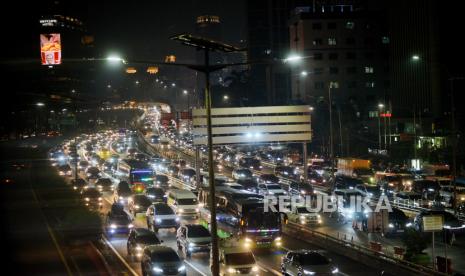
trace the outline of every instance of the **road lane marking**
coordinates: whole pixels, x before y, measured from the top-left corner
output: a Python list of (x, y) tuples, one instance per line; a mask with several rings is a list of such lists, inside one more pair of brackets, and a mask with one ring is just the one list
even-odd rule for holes
[[(257, 262), (258, 266), (263, 270), (266, 270), (264, 271), (266, 272), (271, 272), (272, 274), (282, 276), (282, 273), (281, 272), (274, 269), (270, 267), (263, 264), (264, 263)], [(269, 270), (267, 271), (266, 271), (267, 268)], [(265, 267), (266, 269), (264, 269)]]
[(208, 275), (204, 273), (196, 267), (191, 263), (188, 261), (184, 260), (184, 262), (197, 272), (201, 274), (202, 276), (206, 276)]
[[(58, 254), (60, 258), (63, 263), (68, 274), (72, 276), (73, 274), (69, 266), (67, 261), (64, 256), (62, 251), (50, 226), (48, 222), (46, 217), (41, 208), (39, 208), (41, 214), (48, 231), (49, 234), (58, 252)], [(35, 201), (36, 201), (36, 203), (40, 205), (40, 202), (33, 187), (31, 186), (32, 193)]]
[(134, 276), (139, 276), (137, 273), (127, 262), (119, 253), (108, 240), (106, 237), (103, 237), (104, 242), (107, 244), (114, 253), (126, 267)]

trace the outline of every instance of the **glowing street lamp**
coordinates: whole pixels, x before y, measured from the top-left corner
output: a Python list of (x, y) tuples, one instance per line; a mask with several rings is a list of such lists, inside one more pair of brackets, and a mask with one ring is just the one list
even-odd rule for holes
[(413, 55), (412, 58), (413, 61), (417, 61), (420, 60), (420, 59), (419, 55)]
[(291, 55), (284, 59), (284, 62), (288, 62), (295, 63), (300, 61), (304, 58), (302, 56), (293, 54), (294, 55)]
[(188, 94), (188, 91), (187, 90), (183, 90), (183, 94), (186, 95)]
[(106, 60), (111, 62), (112, 63), (121, 63), (126, 64), (126, 61), (122, 58), (118, 56), (114, 55), (113, 55), (106, 57)]
[(45, 104), (41, 102), (39, 102), (35, 104), (37, 105), (35, 106), (41, 107), (45, 106)]
[(308, 72), (306, 71), (302, 71), (301, 73), (301, 77), (302, 76), (304, 77), (308, 75)]
[(229, 96), (228, 95), (224, 95), (223, 98), (223, 100), (227, 101), (229, 98)]

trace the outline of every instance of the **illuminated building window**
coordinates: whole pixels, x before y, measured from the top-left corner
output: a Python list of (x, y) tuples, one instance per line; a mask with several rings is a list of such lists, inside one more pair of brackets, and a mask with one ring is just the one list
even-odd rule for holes
[(172, 63), (176, 62), (176, 56), (174, 55), (169, 55), (165, 57), (165, 62), (168, 63)]
[(328, 38), (328, 45), (336, 45), (336, 38)]
[(365, 69), (365, 73), (370, 74), (374, 73), (374, 68), (372, 67), (366, 66)]
[(365, 83), (365, 87), (368, 88), (374, 88), (375, 86), (375, 82), (373, 81), (369, 81)]
[(314, 46), (321, 45), (322, 45), (322, 39), (315, 39), (314, 41), (313, 39), (313, 44)]
[(390, 41), (389, 37), (385, 36), (383, 37), (382, 38), (382, 43), (385, 44), (389, 44), (390, 42)]
[(331, 81), (329, 84), (330, 88), (337, 88), (335, 89), (339, 88), (339, 82), (335, 81)]
[(350, 21), (346, 22), (345, 28), (346, 27), (348, 29), (354, 29), (355, 23)]

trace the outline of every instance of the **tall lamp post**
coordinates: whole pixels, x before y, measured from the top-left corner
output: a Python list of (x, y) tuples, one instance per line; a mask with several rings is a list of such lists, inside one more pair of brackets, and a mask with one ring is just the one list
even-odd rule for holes
[(212, 264), (211, 269), (212, 275), (216, 276), (219, 275), (219, 254), (217, 230), (216, 211), (215, 188), (214, 177), (213, 154), (212, 129), (211, 114), (211, 104), (210, 81), (210, 73), (222, 69), (228, 65), (210, 65), (209, 55), (211, 51), (232, 52), (240, 51), (241, 49), (230, 45), (186, 34), (182, 34), (170, 38), (179, 41), (185, 45), (195, 47), (204, 51), (204, 65), (196, 65), (189, 68), (205, 73), (205, 104), (207, 124), (208, 163), (209, 187), (211, 196), (210, 197), (210, 228), (212, 236)]
[(378, 150), (381, 150), (381, 120), (380, 118), (384, 108), (384, 104), (380, 103), (378, 105)]

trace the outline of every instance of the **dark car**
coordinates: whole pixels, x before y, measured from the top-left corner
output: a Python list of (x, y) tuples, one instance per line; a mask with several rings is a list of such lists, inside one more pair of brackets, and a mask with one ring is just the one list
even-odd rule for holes
[(255, 180), (251, 179), (239, 179), (235, 181), (244, 187), (244, 189), (253, 192), (257, 192), (257, 188), (258, 184)]
[(87, 183), (84, 179), (80, 178), (76, 179), (72, 179), (71, 181), (71, 185), (72, 185), (74, 190), (82, 190), (85, 186), (86, 188)]
[(169, 178), (165, 175), (156, 174), (154, 178), (154, 183), (155, 187), (164, 188), (169, 188), (170, 184), (169, 183)]
[(284, 177), (287, 178), (295, 178), (297, 174), (296, 172), (297, 172), (295, 168), (290, 166), (277, 165), (274, 170), (274, 173), (278, 176)]
[(152, 203), (146, 195), (142, 194), (136, 194), (138, 195), (133, 195), (130, 199), (128, 203), (128, 207), (135, 217), (138, 213), (145, 213), (147, 209)]
[(429, 180), (421, 179), (423, 180), (414, 180), (412, 184), (412, 191), (422, 194), (423, 198), (426, 199), (434, 200), (435, 198), (439, 193), (441, 187), (437, 181)]
[(96, 187), (101, 191), (109, 191), (113, 190), (113, 184), (111, 180), (112, 179), (106, 178), (99, 178), (95, 184)]
[(413, 225), (403, 211), (397, 208), (392, 208), (392, 212), (388, 212), (388, 228), (386, 233), (385, 234), (386, 236), (390, 236), (403, 233), (405, 230)]
[(272, 174), (261, 174), (261, 175), (257, 177), (257, 181), (259, 184), (274, 183), (279, 183), (279, 179), (276, 175)]
[(58, 167), (59, 175), (64, 176), (70, 176), (72, 175), (72, 171), (71, 167), (67, 164), (63, 164), (65, 165), (61, 165)]
[(123, 204), (128, 203), (129, 198), (132, 196), (132, 191), (130, 187), (128, 182), (124, 181), (120, 181), (114, 191), (114, 200)]
[(128, 236), (127, 247), (127, 252), (130, 257), (134, 259), (138, 259), (142, 257), (143, 251), (146, 246), (154, 245), (158, 245), (162, 242), (155, 233), (145, 228), (132, 228)]
[(186, 268), (182, 261), (178, 255), (175, 250), (170, 247), (157, 245), (146, 246), (143, 252), (143, 255), (141, 259), (141, 268), (143, 276), (152, 275), (175, 275), (186, 276)]
[(124, 210), (124, 206), (118, 203), (114, 203), (111, 208), (106, 217), (105, 226), (106, 230), (109, 235), (121, 233), (127, 233), (133, 228), (132, 219), (128, 213)]
[(190, 168), (183, 168), (185, 169), (181, 169), (179, 173), (179, 178), (183, 181), (189, 183), (195, 181), (196, 172), (194, 169)]
[(235, 168), (232, 172), (232, 177), (237, 180), (250, 179), (253, 177), (253, 174), (251, 170), (246, 168)]
[(86, 173), (87, 179), (97, 179), (102, 176), (101, 175), (100, 170), (96, 167), (90, 167), (86, 169)]
[(165, 204), (167, 200), (167, 196), (162, 188), (151, 187), (146, 189), (145, 194), (152, 203), (161, 202), (165, 202)]
[(170, 174), (172, 176), (177, 176), (179, 172), (179, 167), (175, 165), (172, 165), (168, 166), (167, 170), (168, 174)]
[(244, 168), (248, 168), (254, 170), (260, 170), (263, 168), (260, 161), (256, 158), (252, 157), (244, 157), (239, 160), (239, 166)]
[(83, 190), (81, 194), (81, 198), (84, 204), (91, 209), (96, 210), (99, 208), (102, 208), (103, 204), (102, 199), (102, 194), (95, 188), (88, 188), (84, 190)]
[(314, 194), (314, 190), (313, 186), (308, 183), (295, 181), (291, 181), (288, 186), (288, 190), (289, 194), (294, 195), (300, 195), (304, 196), (308, 195), (312, 195)]
[(353, 189), (358, 185), (364, 184), (365, 183), (361, 180), (356, 178), (340, 175), (339, 175), (337, 176), (336, 176), (334, 181), (335, 181), (334, 185), (335, 189)]

